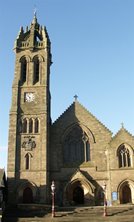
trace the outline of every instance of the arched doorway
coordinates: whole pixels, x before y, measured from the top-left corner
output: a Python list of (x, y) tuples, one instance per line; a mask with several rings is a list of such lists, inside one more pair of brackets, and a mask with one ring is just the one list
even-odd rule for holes
[[(65, 205), (68, 204), (73, 205), (84, 204), (88, 204), (92, 206), (95, 204), (94, 190), (94, 186), (84, 178), (85, 179), (77, 179), (70, 181), (67, 185), (64, 190), (63, 197), (63, 201)], [(78, 174), (79, 177), (81, 175), (79, 171)]]
[(32, 188), (26, 187), (23, 192), (23, 203), (33, 203), (33, 193), (31, 189)]
[(125, 185), (122, 189), (122, 204), (131, 203), (132, 201), (131, 194), (131, 190), (129, 186), (127, 185)]
[(73, 201), (77, 204), (83, 204), (84, 202), (84, 192), (82, 188), (78, 186), (78, 187), (75, 188), (73, 192)]

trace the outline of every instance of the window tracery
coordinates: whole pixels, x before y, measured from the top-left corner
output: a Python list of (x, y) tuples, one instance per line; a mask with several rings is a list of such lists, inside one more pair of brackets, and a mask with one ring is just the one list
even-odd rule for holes
[(129, 149), (128, 149), (124, 144), (120, 146), (118, 152), (119, 167), (121, 168), (122, 167), (131, 167), (132, 163), (131, 162), (131, 154)]
[(64, 141), (63, 156), (64, 163), (79, 163), (86, 162), (90, 160), (90, 146), (88, 137), (85, 132), (84, 132), (80, 126), (75, 126), (66, 137)]

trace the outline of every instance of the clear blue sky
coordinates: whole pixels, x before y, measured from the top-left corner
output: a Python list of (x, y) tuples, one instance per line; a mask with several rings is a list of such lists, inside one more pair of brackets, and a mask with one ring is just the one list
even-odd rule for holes
[(79, 102), (81, 103), (103, 123), (115, 134), (121, 128), (121, 122), (123, 122), (126, 129), (134, 135), (134, 0), (34, 0), (25, 0), (21, 1), (17, 0), (0, 0), (0, 28), (1, 32), (0, 37), (0, 99), (1, 103), (0, 110), (0, 167), (6, 166), (8, 135), (9, 112), (11, 101), (11, 89), (14, 73), (14, 68), (15, 56), (13, 50), (14, 41), (21, 26), (26, 27), (32, 21), (34, 8), (36, 5), (38, 22), (42, 25), (46, 25), (52, 44), (52, 48), (53, 64), (51, 68), (51, 85), (52, 107), (52, 120), (54, 121), (74, 100), (73, 96), (77, 93)]

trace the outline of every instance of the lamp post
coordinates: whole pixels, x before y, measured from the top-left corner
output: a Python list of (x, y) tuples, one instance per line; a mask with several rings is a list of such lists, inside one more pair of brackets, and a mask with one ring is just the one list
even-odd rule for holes
[(107, 216), (107, 204), (106, 191), (106, 184), (105, 181), (103, 186), (104, 200), (104, 209), (103, 216)]
[(51, 185), (52, 197), (52, 217), (55, 217), (55, 201), (54, 203), (55, 199), (55, 184), (53, 180)]
[[(3, 211), (2, 207), (3, 201), (3, 196), (1, 188), (0, 191), (0, 222), (2, 221), (2, 217)], [(1, 187), (2, 187), (2, 186), (1, 185)]]

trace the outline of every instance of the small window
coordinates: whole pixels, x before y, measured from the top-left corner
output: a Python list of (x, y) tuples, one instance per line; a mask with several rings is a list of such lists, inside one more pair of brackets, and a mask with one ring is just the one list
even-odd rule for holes
[(25, 169), (28, 170), (29, 170), (31, 166), (29, 165), (31, 165), (31, 161), (32, 155), (29, 153), (28, 152), (25, 156)]
[(26, 154), (25, 158), (26, 158), (25, 162), (26, 161), (25, 165), (27, 166), (25, 167), (27, 171), (28, 170), (30, 169), (30, 158), (29, 154)]
[(23, 133), (27, 133), (27, 120), (26, 117), (23, 121), (22, 127), (22, 131)]
[(86, 146), (85, 144), (86, 148), (86, 162), (90, 161), (90, 146), (89, 141), (86, 141)]
[(19, 133), (22, 133), (22, 121), (23, 120), (19, 119), (18, 124), (18, 129)]
[(36, 117), (35, 122), (35, 133), (39, 133), (39, 121)]
[(33, 120), (32, 117), (29, 121), (29, 133), (33, 133)]

